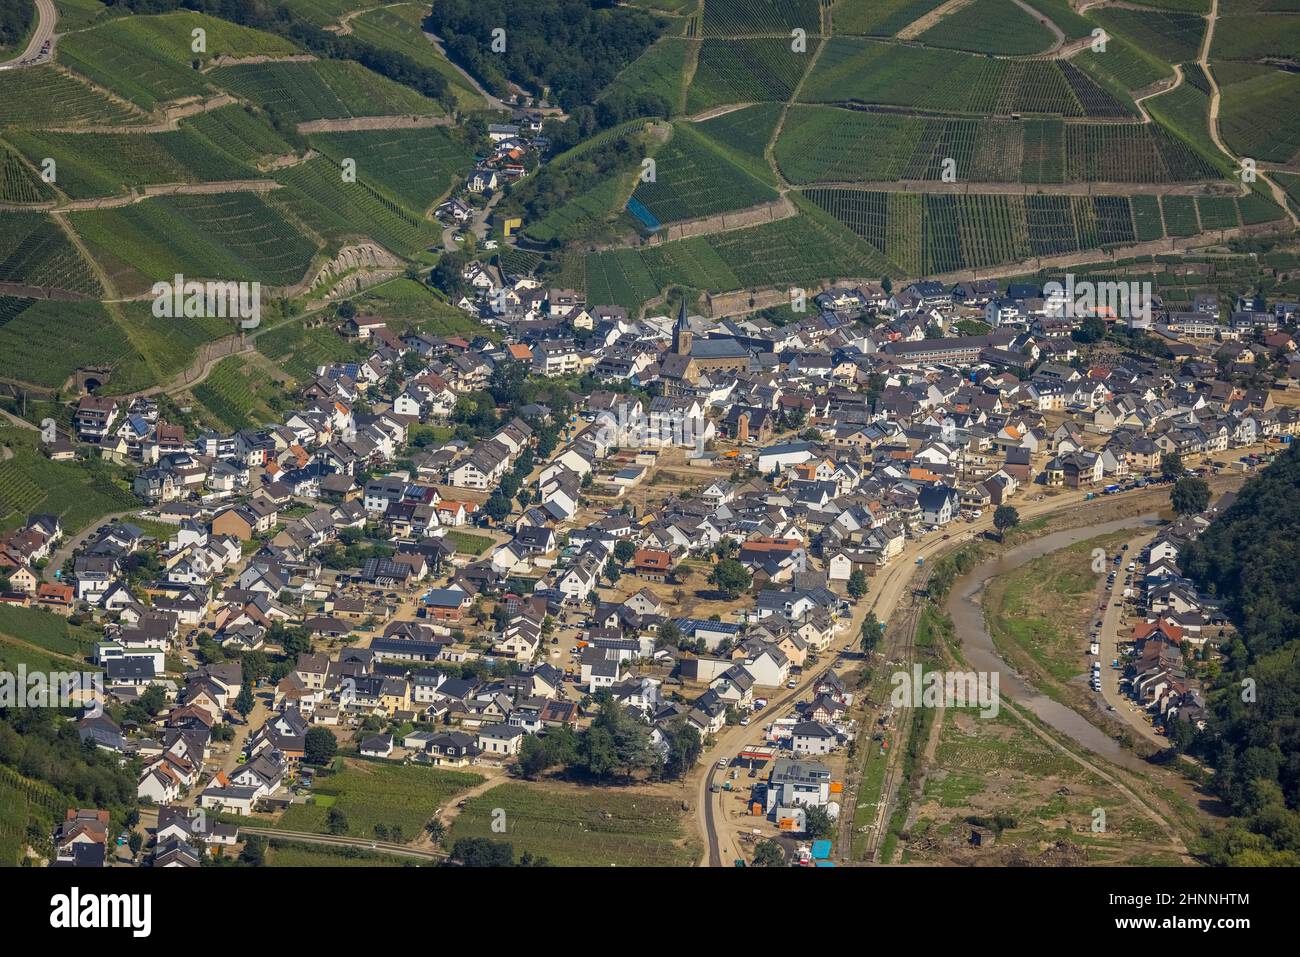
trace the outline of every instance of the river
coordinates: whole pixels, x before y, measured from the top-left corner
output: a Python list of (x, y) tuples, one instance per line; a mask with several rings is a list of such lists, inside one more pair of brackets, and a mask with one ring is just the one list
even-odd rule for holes
[(954, 583), (945, 606), (952, 619), (966, 662), (976, 672), (999, 673), (1000, 694), (1033, 712), (1043, 722), (1089, 750), (1118, 764), (1143, 770), (1148, 765), (1074, 710), (1036, 690), (1026, 683), (1000, 655), (987, 628), (983, 609), (978, 600), (989, 579), (1013, 570), (1034, 559), (1066, 547), (1112, 532), (1158, 526), (1158, 517), (1152, 513), (1048, 534), (1016, 547), (982, 563)]

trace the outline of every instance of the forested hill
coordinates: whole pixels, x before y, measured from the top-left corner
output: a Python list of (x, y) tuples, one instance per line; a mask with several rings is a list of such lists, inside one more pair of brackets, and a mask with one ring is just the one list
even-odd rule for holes
[[(498, 96), (506, 95), (510, 81), (538, 95), (548, 88), (553, 99), (566, 110), (594, 102), (596, 95), (649, 46), (664, 28), (664, 19), (646, 11), (584, 0), (441, 0), (434, 5), (425, 26), (444, 40), (448, 56), (475, 75), (485, 87)], [(491, 42), (499, 29), (506, 48), (495, 52)]]
[[(1245, 485), (1235, 503), (1206, 530), (1185, 557), (1183, 569), (1199, 586), (1219, 596), (1241, 636), (1224, 647), (1228, 662), (1211, 700), (1215, 720), (1211, 734), (1200, 736), (1193, 746), (1216, 768), (1215, 788), (1240, 818), (1214, 840), (1211, 855), (1215, 863), (1239, 865), (1273, 864), (1300, 865), (1300, 453), (1294, 445), (1259, 476)], [(1253, 695), (1243, 693), (1243, 681), (1253, 680)]]

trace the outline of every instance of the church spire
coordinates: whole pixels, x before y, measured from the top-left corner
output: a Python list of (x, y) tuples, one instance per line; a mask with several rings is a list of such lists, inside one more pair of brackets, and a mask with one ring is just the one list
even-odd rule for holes
[(680, 305), (678, 317), (673, 330), (673, 352), (678, 355), (684, 355), (689, 356), (691, 352), (692, 336), (689, 326), (686, 299), (683, 295)]

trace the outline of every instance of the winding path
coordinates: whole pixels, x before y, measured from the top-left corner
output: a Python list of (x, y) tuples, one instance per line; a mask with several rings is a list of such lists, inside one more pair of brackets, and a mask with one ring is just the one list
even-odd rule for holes
[(40, 62), (47, 62), (52, 58), (54, 39), (54, 29), (58, 18), (57, 9), (52, 0), (36, 0), (36, 6), (38, 21), (24, 51), (16, 57), (0, 64), (0, 70), (12, 69), (34, 64), (24, 61), (30, 61), (37, 56), (46, 42), (50, 42), (50, 49), (45, 57), (41, 58)]

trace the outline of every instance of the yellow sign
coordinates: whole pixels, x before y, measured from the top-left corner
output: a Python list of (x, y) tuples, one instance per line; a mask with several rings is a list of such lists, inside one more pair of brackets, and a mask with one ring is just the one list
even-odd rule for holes
[(503, 224), (503, 233), (505, 237), (511, 236), (514, 231), (519, 229), (522, 225), (522, 219), (518, 217), (514, 217), (505, 220)]

